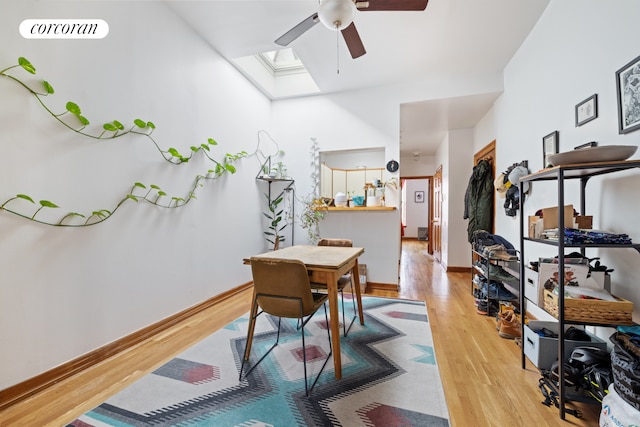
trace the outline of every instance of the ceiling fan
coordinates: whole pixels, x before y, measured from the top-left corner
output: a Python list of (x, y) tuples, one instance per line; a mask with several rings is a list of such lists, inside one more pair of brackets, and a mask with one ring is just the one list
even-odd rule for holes
[(363, 11), (424, 11), (429, 0), (371, 0), (367, 1), (345, 0), (320, 0), (318, 12), (313, 14), (295, 26), (274, 42), (281, 46), (286, 46), (296, 39), (320, 21), (328, 28), (334, 30), (340, 30), (351, 54), (354, 59), (364, 55), (366, 51), (353, 21), (355, 17), (356, 10)]

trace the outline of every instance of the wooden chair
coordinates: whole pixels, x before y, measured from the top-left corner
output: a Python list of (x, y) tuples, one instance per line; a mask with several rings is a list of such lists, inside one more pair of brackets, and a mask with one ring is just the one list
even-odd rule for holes
[[(337, 286), (340, 294), (343, 320), (343, 331), (344, 337), (346, 337), (357, 316), (357, 311), (354, 290), (354, 282), (351, 273), (349, 273), (341, 277), (338, 282)], [(348, 326), (347, 327), (346, 318), (344, 303), (344, 290), (348, 285), (350, 285), (353, 307), (353, 316)], [(318, 246), (328, 246), (349, 247), (353, 246), (352, 241), (348, 239), (324, 238), (318, 242)], [(310, 284), (314, 289), (323, 290), (327, 290), (327, 285), (323, 283), (314, 283)]]
[[(305, 391), (307, 396), (314, 387), (332, 354), (330, 331), (327, 312), (325, 303), (329, 297), (325, 294), (312, 292), (306, 267), (303, 261), (262, 258), (251, 258), (251, 264), (254, 286), (254, 295), (251, 313), (255, 313), (249, 320), (247, 339), (239, 376), (241, 381), (245, 363), (249, 360), (257, 316), (263, 313), (268, 313), (279, 318), (276, 341), (262, 357), (246, 372), (245, 377), (278, 345), (280, 334), (280, 326), (282, 317), (298, 319), (298, 328), (302, 330), (303, 358), (305, 385)], [(305, 333), (304, 327), (322, 305), (324, 307), (329, 343), (329, 354), (310, 388), (308, 385), (306, 359)]]

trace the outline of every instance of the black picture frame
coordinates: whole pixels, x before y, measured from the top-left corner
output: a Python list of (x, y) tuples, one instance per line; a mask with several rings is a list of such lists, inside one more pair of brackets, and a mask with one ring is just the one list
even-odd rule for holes
[(414, 202), (417, 203), (424, 203), (424, 191), (415, 191), (414, 196)]
[(556, 130), (543, 137), (542, 141), (543, 143), (543, 169), (551, 165), (548, 160), (548, 156), (552, 154), (557, 154), (559, 151), (559, 132)]
[(597, 94), (595, 94), (578, 103), (575, 107), (575, 125), (576, 127), (580, 126), (597, 118), (598, 116)]
[(618, 120), (619, 134), (625, 134), (640, 129), (640, 55), (615, 72), (616, 79), (616, 87), (618, 110)]

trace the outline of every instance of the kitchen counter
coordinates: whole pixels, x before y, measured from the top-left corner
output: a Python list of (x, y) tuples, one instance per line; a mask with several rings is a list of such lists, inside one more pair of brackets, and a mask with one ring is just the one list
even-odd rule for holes
[(334, 211), (352, 212), (373, 211), (392, 211), (397, 209), (396, 207), (376, 206), (371, 207), (361, 206), (356, 206), (354, 207), (325, 207), (317, 208), (317, 210)]

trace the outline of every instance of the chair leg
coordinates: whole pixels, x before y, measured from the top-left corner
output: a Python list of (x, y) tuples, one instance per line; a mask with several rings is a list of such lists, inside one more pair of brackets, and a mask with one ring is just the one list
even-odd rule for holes
[[(253, 333), (255, 328), (255, 324), (257, 317), (263, 312), (261, 311), (250, 319), (248, 329), (247, 340), (245, 346), (245, 352), (244, 350), (243, 355), (239, 377), (239, 381), (242, 381), (242, 375), (245, 364), (248, 361), (250, 354), (248, 354), (247, 350), (253, 338)], [(255, 367), (257, 367), (278, 344), (279, 340), (281, 325), (281, 318), (278, 318), (278, 328), (275, 342), (266, 352), (245, 374), (245, 378), (252, 372)]]
[(332, 346), (330, 332), (328, 315), (326, 305), (327, 303), (323, 304), (325, 315), (325, 320), (327, 327), (327, 334), (329, 343), (329, 347), (330, 351), (325, 360), (322, 367), (316, 376), (314, 381), (310, 387), (308, 387), (307, 382), (306, 354), (306, 350), (304, 336), (304, 325), (310, 320), (313, 315), (309, 316), (302, 324), (303, 338), (302, 340), (303, 344), (303, 356), (304, 366), (305, 384), (305, 388), (306, 396), (308, 397), (311, 391), (312, 391), (326, 366), (328, 362), (332, 355)]
[(351, 278), (351, 296), (353, 307), (353, 316), (347, 328), (345, 317), (346, 316), (344, 304), (344, 294), (342, 290), (340, 291), (342, 303), (343, 321), (343, 325), (344, 337), (346, 337), (357, 317), (357, 310), (356, 306), (354, 290), (353, 291), (354, 283), (353, 278)]

